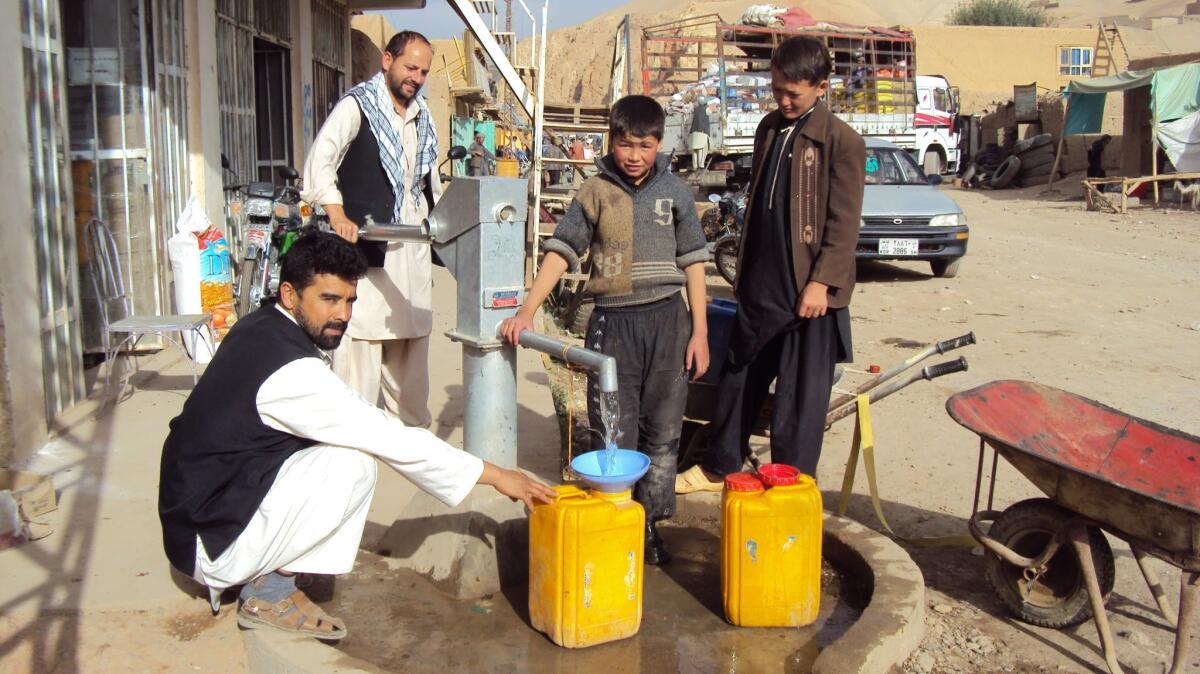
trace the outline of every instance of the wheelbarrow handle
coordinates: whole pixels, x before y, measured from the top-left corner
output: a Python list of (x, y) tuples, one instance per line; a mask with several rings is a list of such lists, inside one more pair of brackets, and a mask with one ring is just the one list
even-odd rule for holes
[(944, 354), (949, 351), (975, 344), (976, 340), (973, 331), (964, 335), (954, 338), (942, 341), (936, 344), (936, 349), (939, 354)]
[(931, 380), (938, 377), (958, 372), (963, 372), (968, 370), (968, 363), (964, 356), (957, 359), (937, 364), (923, 368), (922, 373), (923, 378), (927, 380)]
[[(902, 377), (890, 380), (879, 386), (872, 388), (869, 393), (864, 393), (872, 404), (919, 380), (930, 380), (943, 375), (967, 370), (967, 362), (965, 358), (961, 357), (955, 360), (946, 362), (912, 371)], [(826, 417), (826, 428), (838, 420), (857, 412), (856, 396), (845, 396), (848, 402), (838, 407), (830, 410)]]

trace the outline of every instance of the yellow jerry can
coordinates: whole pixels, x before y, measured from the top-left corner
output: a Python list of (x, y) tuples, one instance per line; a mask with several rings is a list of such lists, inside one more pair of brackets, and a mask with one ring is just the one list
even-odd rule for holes
[(811, 624), (818, 616), (820, 597), (822, 530), (822, 498), (813, 478), (781, 463), (760, 466), (759, 473), (737, 473), (727, 476), (722, 501), (721, 553), (722, 587), (726, 619), (733, 625), (748, 627), (791, 627)]
[(630, 637), (638, 632), (642, 615), (643, 557), (645, 514), (641, 505), (632, 500), (630, 490), (615, 494), (582, 490), (572, 485), (557, 486), (558, 497), (554, 503), (536, 505), (530, 518), (529, 569), (529, 607), (531, 624), (558, 645), (569, 648), (585, 647)]

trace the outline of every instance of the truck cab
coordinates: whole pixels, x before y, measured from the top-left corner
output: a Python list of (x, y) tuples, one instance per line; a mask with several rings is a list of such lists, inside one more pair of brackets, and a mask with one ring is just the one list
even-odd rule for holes
[(957, 170), (959, 161), (959, 135), (955, 121), (959, 110), (957, 89), (951, 86), (942, 75), (916, 75), (917, 104), (914, 119), (915, 145), (912, 149), (926, 174), (934, 175)]

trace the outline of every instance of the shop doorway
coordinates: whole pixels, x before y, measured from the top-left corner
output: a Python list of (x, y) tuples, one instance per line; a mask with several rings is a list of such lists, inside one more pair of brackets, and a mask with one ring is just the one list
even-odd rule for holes
[(255, 115), (257, 148), (256, 172), (257, 180), (271, 182), (279, 179), (278, 168), (292, 165), (291, 97), (290, 84), (290, 54), (287, 48), (264, 39), (254, 38), (254, 51)]

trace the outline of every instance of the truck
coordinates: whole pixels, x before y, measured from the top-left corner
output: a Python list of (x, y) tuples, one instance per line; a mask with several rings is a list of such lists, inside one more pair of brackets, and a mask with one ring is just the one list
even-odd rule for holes
[[(714, 188), (739, 188), (748, 176), (755, 132), (761, 119), (776, 107), (770, 85), (770, 55), (777, 44), (794, 35), (806, 35), (823, 42), (834, 62), (825, 101), (834, 114), (864, 136), (884, 139), (906, 150), (929, 175), (957, 171), (959, 160), (959, 135), (955, 125), (958, 108), (958, 92), (942, 75), (917, 75), (916, 46), (912, 32), (899, 28), (866, 27), (814, 21), (800, 10), (790, 10), (798, 13), (792, 21), (770, 26), (726, 23), (714, 13), (643, 28), (641, 51), (643, 92), (663, 104), (668, 116), (662, 151), (675, 154), (676, 167), (696, 186)], [(692, 118), (699, 104), (708, 115), (708, 157), (703, 166), (693, 166), (691, 151)]]

